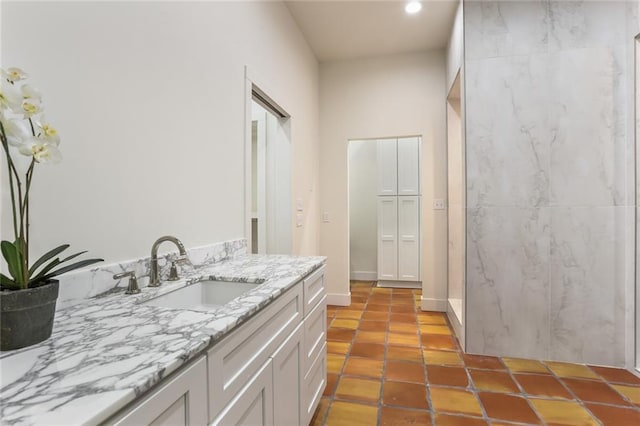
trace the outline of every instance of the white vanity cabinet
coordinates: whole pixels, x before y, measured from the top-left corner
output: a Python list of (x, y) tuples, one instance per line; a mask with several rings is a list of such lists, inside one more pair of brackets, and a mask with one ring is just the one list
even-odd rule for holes
[(207, 354), (174, 375), (140, 402), (111, 418), (108, 424), (127, 425), (180, 425), (255, 426), (260, 425), (295, 426), (308, 424), (318, 404), (326, 385), (326, 292), (323, 266), (293, 286), (267, 306), (208, 350)]
[(208, 353), (209, 417), (212, 422), (232, 400), (235, 396), (257, 372), (273, 355), (279, 347), (303, 320), (303, 286), (295, 285), (256, 315), (244, 324), (217, 343)]
[(308, 425), (318, 404), (326, 386), (327, 375), (326, 356), (327, 321), (326, 298), (326, 290), (324, 278), (324, 267), (304, 280), (305, 300), (304, 338), (303, 349), (303, 367), (300, 375), (301, 385), (300, 424)]
[(207, 406), (206, 369), (206, 357), (203, 356), (179, 373), (171, 377), (156, 390), (149, 395), (145, 397), (132, 408), (108, 420), (105, 424), (122, 426), (129, 425), (134, 426), (145, 425), (164, 426), (197, 425), (207, 424)]
[[(302, 282), (294, 286), (239, 328), (214, 346), (208, 353), (209, 395), (209, 418), (212, 425), (260, 425), (295, 426), (308, 424), (320, 400), (326, 384), (326, 292), (323, 267), (306, 277)], [(267, 410), (270, 401), (272, 411)]]

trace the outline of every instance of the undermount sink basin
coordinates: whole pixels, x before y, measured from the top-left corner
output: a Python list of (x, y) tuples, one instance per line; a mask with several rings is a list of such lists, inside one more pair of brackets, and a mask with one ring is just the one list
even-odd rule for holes
[(162, 295), (142, 303), (147, 305), (177, 309), (185, 309), (202, 311), (206, 311), (217, 308), (250, 291), (260, 285), (260, 283), (251, 283), (207, 280), (192, 284)]

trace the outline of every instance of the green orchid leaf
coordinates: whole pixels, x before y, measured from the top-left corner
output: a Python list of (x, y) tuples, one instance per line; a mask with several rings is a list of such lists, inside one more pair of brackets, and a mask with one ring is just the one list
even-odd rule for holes
[(60, 259), (60, 264), (64, 263), (70, 260), (88, 252), (89, 251), (82, 251), (69, 256), (68, 257), (61, 260)]
[(104, 261), (104, 259), (88, 259), (79, 261), (66, 266), (56, 270), (40, 278), (45, 280), (65, 273), (77, 269), (82, 268), (89, 265)]
[(8, 266), (8, 270), (13, 279), (16, 283), (20, 284), (22, 280), (22, 267), (21, 256), (20, 251), (16, 245), (10, 242), (5, 240), (0, 243), (0, 249), (5, 260)]
[(48, 273), (54, 268), (60, 264), (60, 260), (61, 259), (57, 258), (53, 260), (50, 263), (43, 267), (41, 271), (34, 277), (30, 278), (30, 283), (33, 283), (39, 281), (42, 277)]
[(0, 288), (13, 290), (17, 290), (21, 288), (20, 287), (16, 282), (5, 275), (1, 273), (0, 274)]
[(87, 252), (85, 251), (71, 255), (66, 258), (61, 260), (58, 257), (44, 267), (37, 275), (30, 280), (30, 283), (33, 284), (40, 282), (44, 279), (46, 280), (45, 276), (54, 268), (59, 265)]
[(65, 244), (51, 250), (38, 259), (31, 267), (29, 270), (29, 274), (30, 276), (34, 274), (36, 270), (46, 262), (58, 255), (68, 248), (69, 248), (69, 244)]

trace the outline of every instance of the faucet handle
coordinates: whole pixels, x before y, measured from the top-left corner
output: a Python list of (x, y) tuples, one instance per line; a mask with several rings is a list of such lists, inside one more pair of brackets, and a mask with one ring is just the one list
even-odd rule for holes
[(189, 261), (187, 257), (186, 256), (182, 256), (172, 261), (169, 273), (169, 277), (166, 279), (169, 281), (175, 281), (179, 279), (178, 271), (177, 269), (177, 265), (180, 264), (188, 263)]
[(129, 277), (128, 287), (125, 293), (129, 295), (133, 294), (137, 294), (141, 292), (140, 288), (139, 288), (136, 276), (134, 271), (128, 271), (113, 275), (113, 279), (118, 280), (124, 278)]

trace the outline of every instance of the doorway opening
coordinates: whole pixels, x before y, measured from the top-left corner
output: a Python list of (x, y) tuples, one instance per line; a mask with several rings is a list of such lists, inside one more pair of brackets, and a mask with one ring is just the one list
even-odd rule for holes
[(421, 136), (408, 136), (348, 141), (348, 178), (349, 198), (348, 205), (349, 227), (349, 257), (350, 281), (375, 281), (378, 287), (421, 288), (421, 220), (422, 216), (421, 195)]
[(461, 86), (460, 72), (458, 72), (447, 99), (447, 148), (448, 228), (448, 302), (447, 307), (448, 315), (464, 349), (465, 294), (466, 270), (466, 220), (465, 149), (462, 123)]
[(248, 191), (249, 195), (248, 206), (247, 243), (249, 252), (255, 254), (291, 254), (292, 241), (291, 222), (292, 203), (291, 198), (291, 163), (290, 116), (255, 85), (251, 84), (250, 108), (247, 113), (250, 123), (250, 130), (248, 134), (247, 149)]

